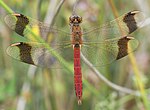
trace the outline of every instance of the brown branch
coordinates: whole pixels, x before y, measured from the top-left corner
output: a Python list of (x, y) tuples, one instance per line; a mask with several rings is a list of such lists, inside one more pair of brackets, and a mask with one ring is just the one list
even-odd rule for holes
[[(53, 26), (55, 19), (59, 12), (65, 0), (61, 0), (57, 6), (56, 7), (56, 2), (58, 1), (55, 0), (51, 0), (50, 4), (49, 2), (49, 6), (44, 22), (48, 24), (49, 24), (49, 31), (52, 25)], [(43, 39), (47, 39), (48, 37), (49, 32), (45, 33), (42, 33), (42, 35)]]
[[(59, 12), (65, 0), (61, 0), (59, 4), (56, 6), (56, 1), (57, 0), (51, 0), (50, 4), (49, 2), (49, 7), (45, 18), (44, 22), (48, 23), (50, 27), (54, 24), (55, 19)], [(56, 7), (56, 10), (55, 8)], [(52, 8), (53, 8), (53, 9), (52, 10)]]
[(40, 9), (41, 11), (42, 1), (44, 0), (38, 0), (37, 7), (37, 17), (39, 21), (41, 18), (41, 13)]
[(110, 87), (116, 90), (127, 94), (131, 94), (137, 96), (139, 96), (139, 94), (140, 96), (139, 91), (132, 90), (124, 87), (122, 87), (113, 83), (107, 79), (93, 66), (85, 57), (81, 52), (81, 57), (85, 64), (95, 73), (97, 77), (105, 83)]

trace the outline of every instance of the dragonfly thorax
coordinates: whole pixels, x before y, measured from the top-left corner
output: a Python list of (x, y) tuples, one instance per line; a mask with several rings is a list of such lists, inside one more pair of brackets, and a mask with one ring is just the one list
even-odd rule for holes
[(78, 24), (78, 27), (77, 25), (75, 26), (71, 26), (71, 30), (72, 42), (74, 44), (82, 44), (82, 33), (81, 28)]

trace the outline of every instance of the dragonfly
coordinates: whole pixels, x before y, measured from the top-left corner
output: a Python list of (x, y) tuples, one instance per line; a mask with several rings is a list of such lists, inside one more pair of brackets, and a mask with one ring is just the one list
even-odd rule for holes
[[(16, 13), (10, 14), (5, 17), (5, 21), (9, 28), (11, 29), (21, 36), (28, 39), (29, 29), (40, 28), (41, 32), (48, 32), (52, 35), (55, 40), (49, 44), (52, 48), (50, 51), (47, 48), (44, 43), (36, 42), (18, 42), (11, 45), (7, 48), (7, 54), (16, 59), (22, 62), (38, 66), (46, 67), (51, 68), (55, 68), (56, 65), (52, 63), (56, 61), (52, 53), (55, 51), (65, 59), (68, 60), (69, 56), (71, 56), (71, 60), (74, 61), (74, 83), (75, 93), (77, 98), (78, 104), (82, 104), (82, 82), (81, 59), (81, 52), (85, 57), (85, 58), (93, 64), (93, 66), (98, 67), (109, 64), (126, 56), (130, 53), (136, 50), (139, 44), (139, 41), (133, 37), (129, 35), (140, 28), (143, 23), (145, 19), (142, 12), (135, 10), (124, 14), (117, 18), (101, 26), (97, 26), (89, 30), (85, 30), (81, 28), (82, 21), (82, 17), (76, 14), (72, 14), (69, 18), (70, 33), (68, 30), (67, 32), (52, 26), (50, 27), (49, 25), (32, 18), (25, 16), (26, 15)], [(60, 62), (62, 61), (57, 61)]]

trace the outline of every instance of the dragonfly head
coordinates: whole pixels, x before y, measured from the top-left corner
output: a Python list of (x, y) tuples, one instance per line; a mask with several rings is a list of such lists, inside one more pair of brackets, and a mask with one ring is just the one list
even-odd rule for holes
[(78, 15), (73, 15), (69, 17), (69, 21), (70, 25), (76, 25), (81, 23), (82, 21), (82, 17), (81, 17)]

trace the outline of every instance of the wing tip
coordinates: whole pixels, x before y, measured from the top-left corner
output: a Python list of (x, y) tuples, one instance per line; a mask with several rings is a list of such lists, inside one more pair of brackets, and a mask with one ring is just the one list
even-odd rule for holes
[(17, 13), (11, 13), (13, 14), (9, 14), (4, 17), (4, 20), (8, 27), (14, 30), (15, 26), (15, 21), (18, 19), (15, 17), (20, 17), (22, 15)]
[(14, 13), (6, 15), (4, 19), (6, 23), (11, 19), (13, 19), (11, 18), (15, 19), (15, 17), (20, 17), (24, 15), (17, 13)]

